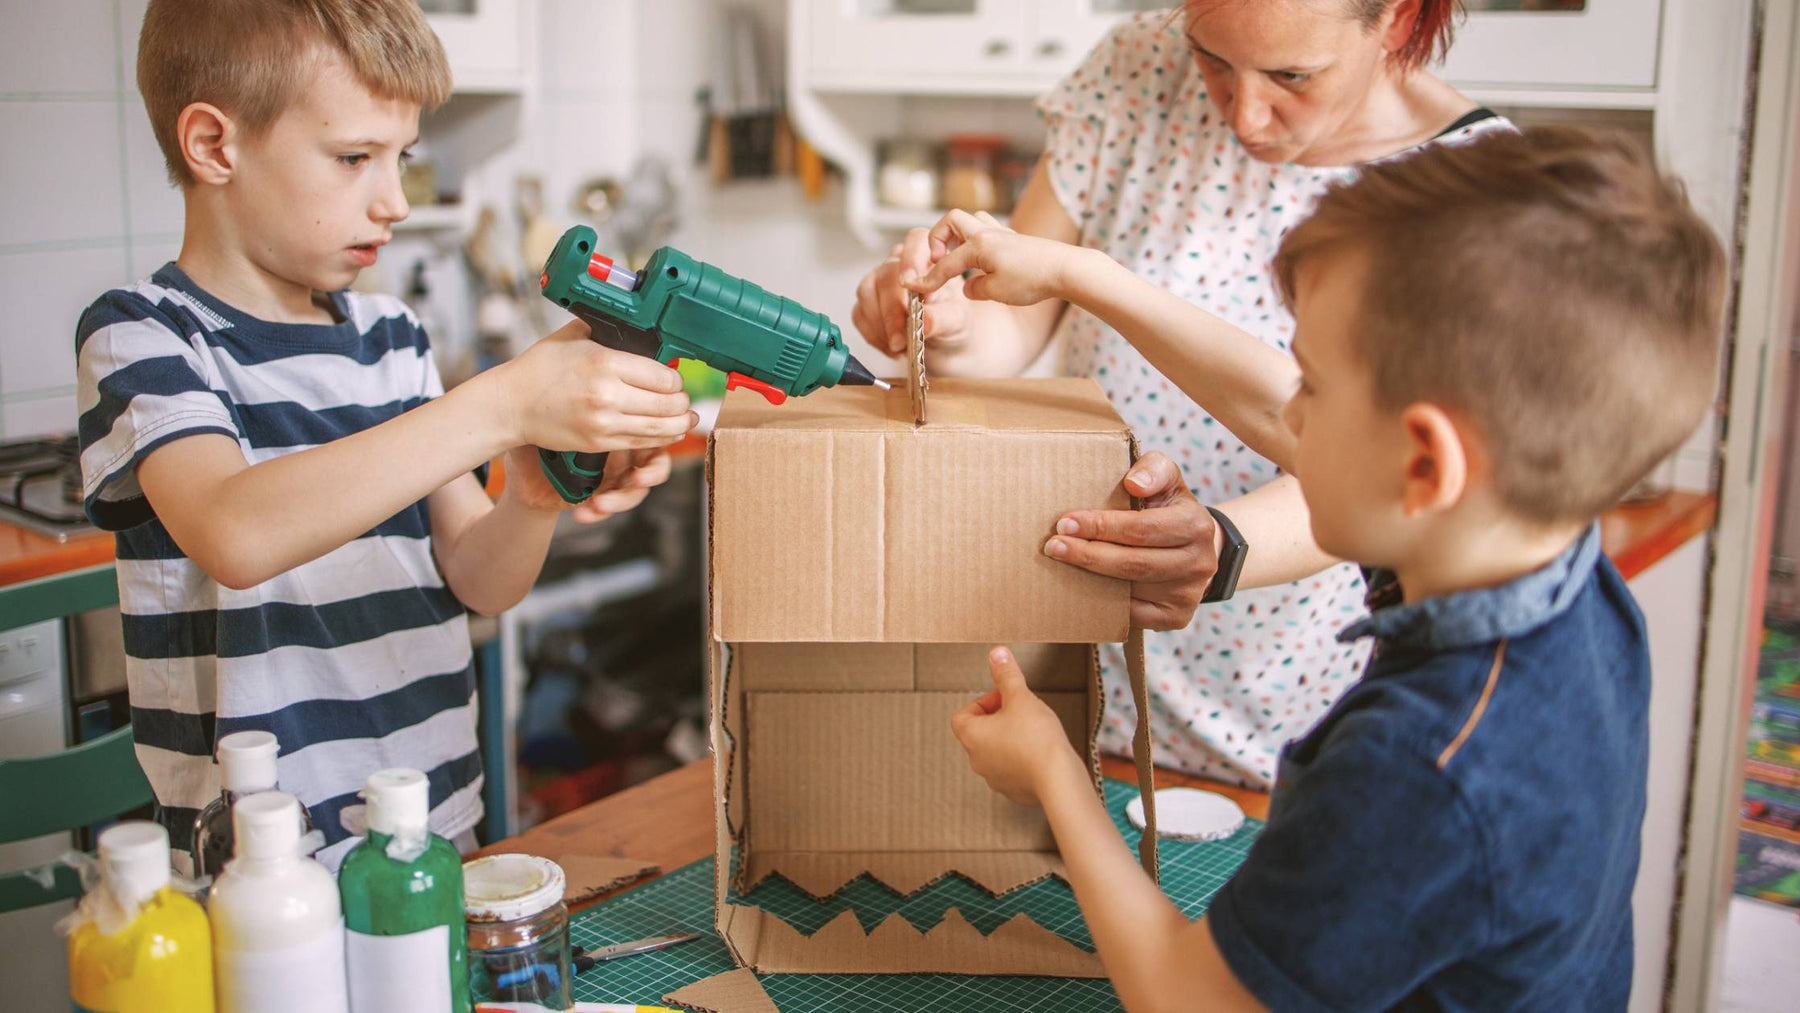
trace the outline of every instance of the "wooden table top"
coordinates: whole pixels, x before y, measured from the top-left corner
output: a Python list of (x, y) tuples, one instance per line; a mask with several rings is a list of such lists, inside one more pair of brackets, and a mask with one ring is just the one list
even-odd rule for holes
[[(714, 844), (711, 761), (703, 759), (587, 805), (481, 850), (478, 855), (510, 851), (547, 855), (575, 852), (653, 862), (666, 873), (713, 854)], [(1266, 819), (1269, 795), (1260, 791), (1231, 787), (1158, 769), (1157, 786), (1200, 786), (1234, 798), (1252, 818)], [(1135, 782), (1135, 768), (1123, 758), (1103, 757), (1102, 770), (1106, 777)], [(627, 886), (576, 905), (580, 908), (633, 887)]]

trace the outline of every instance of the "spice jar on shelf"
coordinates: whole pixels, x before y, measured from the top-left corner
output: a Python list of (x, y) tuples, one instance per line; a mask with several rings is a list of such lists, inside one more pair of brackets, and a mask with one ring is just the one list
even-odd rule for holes
[(915, 139), (894, 139), (882, 143), (877, 180), (878, 199), (882, 205), (894, 208), (929, 211), (937, 207), (940, 178), (937, 152), (930, 143)]
[(941, 192), (943, 206), (970, 211), (997, 211), (1003, 207), (996, 167), (1000, 154), (1007, 146), (1004, 138), (988, 135), (957, 135), (948, 139)]

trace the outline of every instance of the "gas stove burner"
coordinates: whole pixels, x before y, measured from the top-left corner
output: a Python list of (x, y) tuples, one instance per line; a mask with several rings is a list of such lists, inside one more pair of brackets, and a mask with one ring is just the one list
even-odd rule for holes
[(0, 443), (0, 519), (61, 540), (93, 530), (82, 508), (78, 441), (74, 435)]

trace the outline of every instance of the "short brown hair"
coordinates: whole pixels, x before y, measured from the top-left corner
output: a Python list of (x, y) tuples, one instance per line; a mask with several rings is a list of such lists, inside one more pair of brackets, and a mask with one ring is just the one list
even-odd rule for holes
[(1692, 209), (1680, 182), (1659, 172), (1650, 154), (1624, 133), (1545, 127), (1488, 133), (1468, 143), (1434, 145), (1409, 156), (1364, 167), (1357, 178), (1330, 188), (1312, 215), (1285, 236), (1273, 265), (1284, 299), (1292, 303), (1296, 271), (1323, 251), (1349, 249), (1366, 253), (1367, 272), (1352, 341), (1356, 356), (1371, 369), (1376, 400), (1387, 411), (1425, 400), (1467, 419), (1491, 449), (1497, 495), (1523, 518), (1544, 523), (1592, 518), (1612, 505), (1695, 429), (1714, 398), (1726, 259), (1713, 232)]
[(150, 0), (140, 34), (137, 81), (172, 181), (182, 186), (192, 182), (175, 134), (182, 109), (198, 101), (216, 105), (252, 134), (267, 129), (309, 83), (305, 69), (323, 46), (341, 55), (362, 84), (379, 97), (414, 102), (427, 109), (438, 107), (451, 93), (451, 76), (442, 46), (415, 0)]

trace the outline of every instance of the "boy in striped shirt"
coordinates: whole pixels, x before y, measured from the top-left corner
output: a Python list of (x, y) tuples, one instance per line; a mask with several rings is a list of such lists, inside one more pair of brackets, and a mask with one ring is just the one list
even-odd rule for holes
[[(178, 852), (190, 841), (194, 816), (220, 789), (211, 757), (216, 737), (244, 729), (271, 730), (281, 742), (281, 785), (301, 798), (329, 843), (321, 857), (333, 865), (353, 841), (340, 816), (371, 771), (396, 765), (423, 769), (432, 782), (432, 830), (466, 843), (483, 810), (466, 608), (490, 614), (513, 606), (536, 581), (562, 503), (540, 475), (532, 446), (614, 453), (606, 484), (579, 512), (587, 520), (633, 507), (670, 469), (664, 448), (694, 424), (674, 370), (593, 344), (578, 323), (560, 329), (513, 360), (445, 393), (417, 320), (398, 300), (346, 291), (409, 211), (399, 181), (422, 112), (447, 98), (451, 81), (441, 46), (413, 0), (151, 0), (142, 29), (137, 76), (159, 145), (186, 204), (181, 254), (145, 281), (101, 295), (78, 324), (81, 447), (87, 512), (115, 537), (136, 748)], [(472, 471), (505, 453), (509, 480), (498, 501), (489, 500)]]

